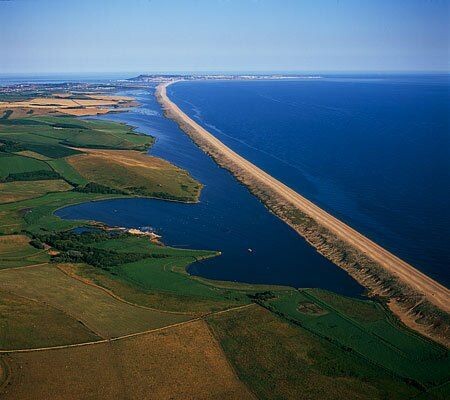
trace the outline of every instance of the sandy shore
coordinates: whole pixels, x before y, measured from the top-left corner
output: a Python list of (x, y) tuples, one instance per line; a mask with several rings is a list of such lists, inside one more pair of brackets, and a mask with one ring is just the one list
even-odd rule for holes
[[(362, 254), (374, 262), (390, 275), (413, 291), (415, 295), (419, 294), (419, 300), (415, 299), (415, 303), (426, 301), (448, 314), (450, 310), (450, 291), (445, 287), (369, 239), (322, 209), (232, 150), (197, 123), (190, 118), (175, 104), (167, 97), (166, 87), (173, 82), (159, 84), (156, 95), (168, 116), (176, 121), (191, 137), (197, 145), (207, 152), (221, 165), (226, 167), (266, 203), (272, 211), (292, 226), (312, 244), (320, 250), (323, 239), (315, 241), (312, 234), (301, 228), (295, 223), (289, 220), (287, 210), (295, 209), (315, 221), (320, 227), (325, 229), (352, 249)], [(362, 268), (352, 274), (351, 268), (345, 268), (361, 282), (374, 291), (377, 278), (370, 274), (364, 278)], [(330, 255), (331, 251), (322, 251), (325, 255), (333, 261), (338, 261)], [(379, 288), (378, 292), (386, 291), (386, 287)]]

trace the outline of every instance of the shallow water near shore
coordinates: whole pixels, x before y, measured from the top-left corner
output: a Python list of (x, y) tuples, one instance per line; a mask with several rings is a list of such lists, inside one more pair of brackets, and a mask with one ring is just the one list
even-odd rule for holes
[(289, 227), (266, 209), (263, 204), (243, 186), (239, 184), (231, 174), (218, 166), (206, 155), (171, 121), (165, 118), (153, 95), (153, 89), (149, 91), (131, 91), (126, 93), (137, 97), (142, 106), (127, 113), (111, 114), (102, 118), (130, 124), (141, 132), (155, 136), (157, 140), (149, 153), (163, 158), (187, 170), (204, 185), (199, 204), (186, 204), (147, 199), (124, 199), (93, 202), (70, 206), (59, 210), (55, 213), (62, 218), (96, 220), (112, 225), (131, 227), (151, 226), (161, 236), (165, 244), (178, 247), (217, 250), (222, 252), (222, 256), (192, 264), (189, 268), (189, 273), (207, 278), (242, 282), (284, 285), (295, 287), (319, 287), (350, 296), (360, 296), (365, 290), (347, 274), (322, 256)]

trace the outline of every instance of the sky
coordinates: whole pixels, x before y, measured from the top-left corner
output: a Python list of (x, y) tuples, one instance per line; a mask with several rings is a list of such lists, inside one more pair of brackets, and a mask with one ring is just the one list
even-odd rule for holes
[(0, 73), (173, 72), (187, 72), (214, 71), (227, 72), (306, 71), (310, 72), (393, 71), (449, 71), (449, 18), (450, 0), (291, 0), (30, 0), (0, 0)]

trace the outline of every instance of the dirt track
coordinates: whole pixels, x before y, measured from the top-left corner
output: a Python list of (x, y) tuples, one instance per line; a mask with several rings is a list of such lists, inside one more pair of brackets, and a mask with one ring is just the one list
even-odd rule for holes
[(185, 124), (191, 129), (211, 148), (229, 162), (239, 167), (240, 170), (254, 180), (260, 183), (263, 187), (268, 188), (285, 201), (291, 204), (300, 211), (313, 219), (319, 224), (348, 244), (372, 259), (390, 273), (396, 276), (405, 284), (426, 297), (428, 301), (447, 313), (450, 313), (450, 291), (445, 287), (402, 260), (320, 208), (290, 188), (233, 151), (201, 126), (190, 118), (175, 104), (167, 97), (166, 87), (174, 82), (167, 82), (159, 85), (157, 89), (157, 94), (165, 109), (174, 116), (177, 122)]

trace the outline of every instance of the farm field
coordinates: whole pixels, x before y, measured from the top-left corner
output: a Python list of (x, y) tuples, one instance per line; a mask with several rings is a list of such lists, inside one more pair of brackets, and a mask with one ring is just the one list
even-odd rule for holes
[(17, 181), (4, 183), (0, 183), (0, 203), (10, 203), (41, 196), (47, 193), (56, 192), (61, 192), (71, 190), (72, 186), (63, 180), (37, 180), (35, 181)]
[(265, 303), (270, 309), (298, 324), (303, 328), (329, 341), (342, 349), (350, 349), (368, 362), (377, 365), (406, 379), (413, 380), (427, 387), (440, 385), (448, 380), (448, 372), (450, 368), (450, 358), (447, 349), (427, 339), (404, 327), (396, 320), (378, 303), (347, 298), (332, 293), (317, 289), (307, 289), (287, 293)]
[(197, 321), (192, 323), (132, 338), (82, 347), (17, 354), (11, 354), (5, 358), (12, 370), (17, 371), (11, 378), (10, 384), (4, 389), (2, 399), (9, 400), (62, 399), (66, 400), (85, 399), (179, 399), (254, 399), (253, 395), (235, 375), (218, 344), (203, 321)]
[(96, 287), (92, 287), (69, 276), (52, 264), (30, 268), (11, 270), (4, 270), (0, 272), (0, 289), (24, 296), (57, 309), (79, 321), (97, 335), (103, 338), (110, 338), (144, 331), (184, 321), (190, 318), (186, 315), (161, 312), (138, 307), (122, 302)]
[[(3, 179), (7, 177), (11, 173), (20, 173), (45, 170), (50, 172), (51, 167), (43, 161), (32, 158), (14, 154), (10, 153), (0, 153), (0, 178)], [(1, 144), (0, 147), (1, 150)]]
[(81, 343), (99, 340), (102, 339), (82, 324), (76, 319), (61, 311), (56, 308), (20, 295), (14, 294), (0, 290), (0, 350), (8, 350), (45, 347)]
[(59, 230), (70, 229), (86, 222), (84, 221), (65, 221), (53, 215), (55, 210), (66, 205), (75, 204), (81, 202), (98, 200), (104, 198), (114, 198), (118, 195), (112, 195), (93, 193), (85, 193), (73, 191), (65, 191), (67, 192), (48, 193), (43, 196), (12, 203), (0, 204), (0, 234), (10, 234), (19, 233), (25, 230), (29, 233), (38, 232), (42, 230)]
[(113, 109), (129, 107), (136, 104), (133, 99), (123, 96), (115, 96), (94, 94), (86, 93), (87, 94), (80, 93), (76, 94), (72, 93), (56, 93), (48, 97), (36, 97), (12, 99), (14, 101), (0, 101), (0, 114), (8, 115), (8, 117), (21, 117), (33, 114), (39, 114), (43, 115), (52, 114), (80, 116), (84, 116), (108, 113)]
[(415, 387), (394, 377), (390, 373), (376, 367), (350, 352), (341, 350), (307, 330), (294, 326), (274, 315), (262, 307), (254, 307), (239, 311), (210, 316), (207, 321), (241, 380), (250, 387), (259, 399), (337, 399), (410, 399), (419, 392)]
[(153, 290), (147, 290), (122, 278), (99, 269), (85, 264), (73, 264), (70, 272), (83, 279), (98, 285), (110, 291), (125, 300), (138, 305), (167, 311), (180, 312), (195, 315), (200, 315), (233, 307), (248, 302), (248, 298), (239, 293), (239, 296), (230, 296), (230, 294), (224, 294), (223, 299), (212, 298), (208, 298), (197, 296), (189, 296), (173, 292)]
[(81, 120), (71, 117), (53, 117), (40, 116), (16, 119), (0, 119), (0, 140), (6, 150), (10, 149), (14, 151), (31, 151), (47, 158), (58, 158), (80, 153), (69, 147), (76, 147), (131, 150), (143, 151), (153, 143), (154, 139), (150, 136), (136, 134), (133, 129), (125, 125), (99, 121)]
[(24, 235), (4, 235), (0, 237), (0, 269), (12, 267), (20, 267), (49, 262), (50, 257), (44, 249), (38, 249), (30, 245), (30, 238)]
[(56, 172), (62, 176), (69, 182), (73, 184), (83, 186), (87, 184), (88, 180), (84, 177), (80, 175), (77, 171), (70, 166), (70, 165), (65, 158), (59, 159), (49, 160), (48, 165)]

